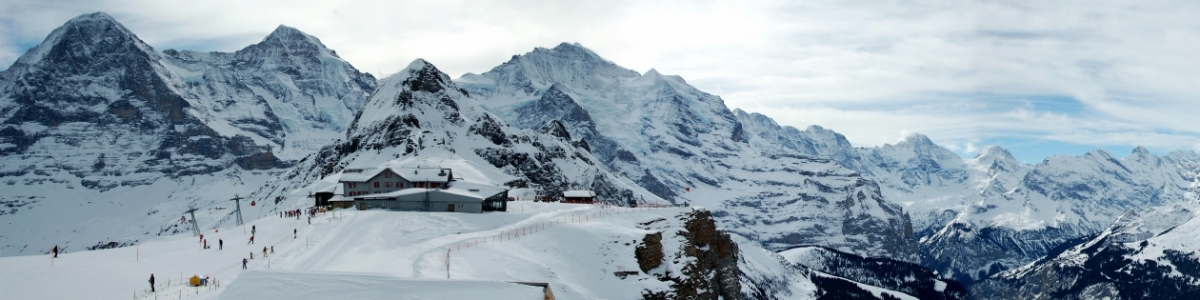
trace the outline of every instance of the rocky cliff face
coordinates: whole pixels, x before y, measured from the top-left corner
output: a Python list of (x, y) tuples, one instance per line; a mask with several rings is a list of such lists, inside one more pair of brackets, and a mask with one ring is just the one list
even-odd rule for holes
[[(643, 299), (738, 299), (742, 290), (738, 261), (739, 255), (738, 246), (727, 233), (718, 230), (710, 212), (705, 209), (677, 216), (684, 226), (676, 232), (658, 232), (649, 234), (637, 248), (636, 256), (643, 272), (653, 275), (660, 281), (671, 283), (669, 290), (647, 290), (643, 292)], [(669, 245), (678, 245), (677, 248), (663, 248), (663, 234), (667, 234), (669, 239), (679, 239)], [(650, 230), (658, 220), (641, 225)], [(665, 263), (675, 266), (668, 268), (660, 268)], [(668, 270), (678, 270), (680, 273), (672, 273)]]

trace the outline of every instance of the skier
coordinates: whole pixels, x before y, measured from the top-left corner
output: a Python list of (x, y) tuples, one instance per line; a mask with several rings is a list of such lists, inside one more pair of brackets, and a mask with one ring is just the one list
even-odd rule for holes
[(268, 252), (268, 248), (266, 247), (263, 248), (263, 253), (262, 257), (267, 257)]
[(206, 240), (202, 240), (202, 249), (208, 249), (207, 242)]
[(274, 250), (272, 245), (270, 248), (270, 253), (274, 253)]
[(294, 228), (294, 239), (298, 238), (297, 237), (297, 231), (298, 233), (297, 229)]
[(251, 231), (252, 235), (256, 233), (256, 226), (252, 225), (252, 229)]
[(244, 258), (243, 259), (243, 269), (247, 269), (247, 267), (248, 259)]
[(246, 244), (253, 244), (254, 242), (254, 235), (253, 235), (249, 238), (249, 242)]
[(219, 239), (219, 250), (223, 250), (223, 239)]
[(58, 248), (56, 244), (54, 247), (53, 245), (52, 251), (53, 257), (56, 258), (58, 253)]
[(152, 273), (149, 280), (149, 283), (151, 288), (151, 292), (155, 292), (154, 283), (155, 281), (154, 276)]

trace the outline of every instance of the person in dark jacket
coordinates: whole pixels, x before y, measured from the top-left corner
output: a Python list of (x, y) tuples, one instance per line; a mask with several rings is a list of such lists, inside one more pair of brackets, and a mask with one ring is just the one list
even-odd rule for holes
[(58, 248), (56, 244), (52, 249), (52, 253), (54, 258), (56, 258), (58, 254)]
[(243, 269), (247, 269), (247, 267), (248, 259), (244, 258), (243, 259)]
[(223, 250), (223, 239), (219, 239), (219, 250)]
[(151, 292), (155, 292), (154, 282), (155, 282), (154, 276), (152, 273), (149, 279), (149, 283), (151, 288)]

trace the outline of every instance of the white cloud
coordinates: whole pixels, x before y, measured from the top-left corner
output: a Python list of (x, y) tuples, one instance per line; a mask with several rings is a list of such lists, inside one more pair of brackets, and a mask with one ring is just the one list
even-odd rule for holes
[[(292, 26), (318, 37), (356, 67), (375, 74), (395, 72), (417, 57), (426, 58), (452, 75), (486, 71), (515, 55), (564, 42), (579, 42), (606, 58), (633, 70), (657, 69), (663, 73), (680, 75), (699, 88), (721, 96), (730, 107), (765, 113), (781, 124), (803, 128), (814, 123), (840, 132), (860, 147), (896, 142), (898, 130), (924, 133), (941, 144), (954, 145), (962, 153), (974, 152), (978, 141), (1005, 139), (1045, 140), (1088, 145), (1143, 145), (1161, 150), (1191, 148), (1200, 142), (1200, 127), (1191, 115), (1200, 109), (1200, 85), (1195, 84), (1200, 62), (1193, 53), (1200, 48), (1200, 1), (1127, 2), (1123, 1), (800, 1), (383, 1), (361, 0), (329, 1), (108, 1), (0, 1), (0, 64), (6, 65), (72, 16), (95, 11), (108, 12), (156, 48), (232, 51), (260, 40), (280, 23)], [(1066, 109), (1046, 105), (1045, 101), (1066, 101)], [(1057, 100), (1030, 101), (1030, 96), (1055, 96)]]

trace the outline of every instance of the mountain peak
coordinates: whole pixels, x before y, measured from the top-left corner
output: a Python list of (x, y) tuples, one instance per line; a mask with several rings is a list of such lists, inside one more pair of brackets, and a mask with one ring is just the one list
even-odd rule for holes
[(1015, 157), (1008, 151), (998, 146), (988, 146), (982, 149), (976, 157), (977, 159), (982, 158), (1002, 158), (1010, 160), (1015, 160)]
[(911, 145), (915, 147), (923, 148), (932, 146), (936, 146), (926, 135), (918, 133), (908, 133), (902, 140), (896, 144), (897, 146), (904, 145)]
[(406, 68), (396, 75), (404, 78), (402, 84), (407, 85), (411, 91), (423, 91), (435, 93), (447, 87), (452, 82), (449, 76), (437, 69), (434, 65), (423, 59), (419, 58), (409, 64)]
[(325, 46), (315, 37), (305, 33), (295, 28), (281, 24), (266, 37), (265, 36), (264, 41), (272, 40), (272, 39), (276, 40), (294, 42), (304, 42), (312, 44), (320, 48), (325, 48)]
[(288, 26), (281, 24), (267, 36), (267, 38), (290, 39), (297, 39), (307, 37), (307, 35), (301, 31), (293, 27)]
[(521, 56), (514, 56), (514, 59), (518, 58), (522, 58), (549, 56), (557, 58), (578, 61), (587, 61), (604, 63), (608, 65), (617, 66), (613, 63), (604, 59), (594, 52), (578, 43), (568, 43), (564, 42), (551, 49), (538, 47), (533, 51)]
[(66, 24), (97, 22), (97, 21), (102, 22), (118, 23), (116, 20), (106, 13), (100, 11), (91, 13), (80, 15), (68, 21)]
[[(96, 12), (78, 16), (69, 20), (61, 26), (53, 30), (42, 43), (30, 50), (19, 58), (16, 64), (29, 65), (37, 64), (45, 59), (74, 61), (82, 57), (90, 57), (98, 53), (129, 54), (140, 52), (148, 56), (156, 55), (153, 49), (137, 38), (135, 34), (126, 28), (109, 15), (103, 12)], [(53, 51), (56, 47), (60, 51)]]
[[(95, 13), (84, 14), (76, 17), (69, 20), (59, 29), (72, 27), (81, 28), (94, 28), (94, 30), (89, 30), (90, 36), (93, 39), (109, 36), (132, 37), (135, 35), (112, 17), (104, 12), (93, 12)], [(46, 39), (49, 41), (50, 37)]]
[(571, 43), (563, 42), (553, 48), (554, 51), (563, 52), (573, 52), (589, 54), (598, 56), (593, 52), (589, 49), (588, 49), (577, 42), (575, 43)]
[(1146, 157), (1151, 155), (1151, 153), (1145, 147), (1141, 146), (1137, 146), (1131, 151), (1131, 155), (1133, 155), (1139, 157)]

